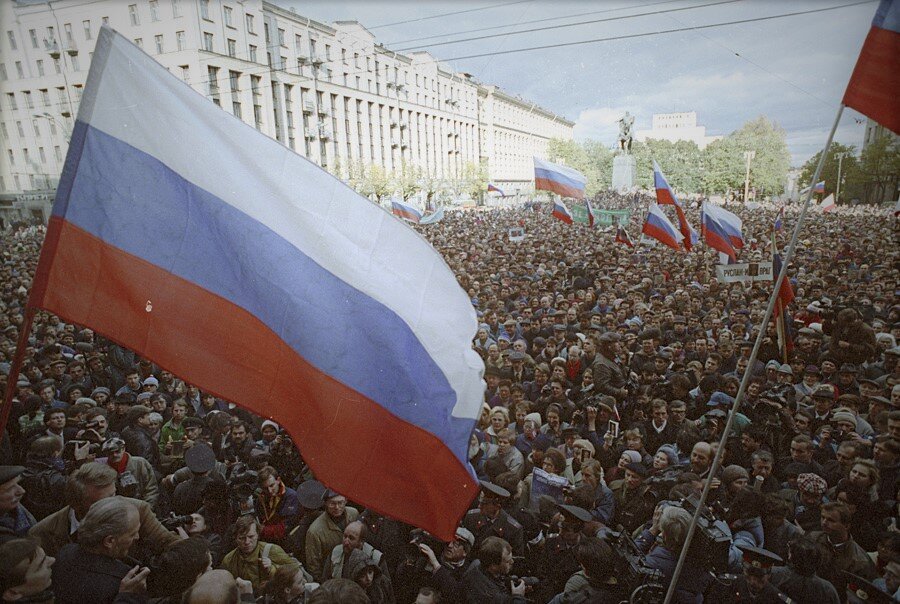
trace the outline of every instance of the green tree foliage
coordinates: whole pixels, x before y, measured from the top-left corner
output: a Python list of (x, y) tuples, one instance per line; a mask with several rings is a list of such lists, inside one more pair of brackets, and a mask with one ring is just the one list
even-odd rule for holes
[[(846, 152), (850, 154), (842, 159), (841, 173), (844, 184), (841, 188), (841, 198), (847, 199), (855, 195), (856, 191), (854, 186), (858, 180), (859, 162), (856, 155), (854, 146), (843, 145), (839, 143), (832, 143), (825, 160), (819, 181), (825, 181), (825, 194), (834, 193), (837, 187), (839, 161), (835, 158), (837, 153)], [(803, 164), (799, 179), (799, 187), (803, 188), (810, 185), (821, 156), (821, 150)], [(848, 190), (848, 184), (852, 186)]]
[[(867, 146), (862, 153), (856, 170), (850, 174), (845, 182), (849, 184), (852, 191), (859, 191), (863, 200), (874, 203), (895, 200), (898, 186), (900, 182), (900, 143), (887, 135), (879, 138)], [(842, 197), (847, 198), (842, 192)]]
[(710, 143), (704, 150), (702, 157), (703, 161), (701, 177), (701, 183), (703, 191), (709, 193), (724, 193), (729, 190), (743, 187), (745, 175), (745, 167), (742, 149), (738, 146), (737, 141), (730, 136)]
[(550, 139), (548, 146), (548, 156), (551, 161), (562, 163), (583, 173), (587, 177), (586, 194), (591, 197), (598, 192), (609, 189), (611, 185), (612, 151), (599, 142), (590, 140), (582, 142), (558, 139)]
[(754, 120), (745, 123), (743, 127), (728, 137), (734, 139), (740, 151), (741, 173), (745, 168), (743, 151), (755, 151), (755, 156), (751, 162), (750, 183), (761, 195), (778, 195), (783, 193), (787, 173), (790, 167), (790, 155), (786, 143), (785, 130), (764, 116), (760, 116)]
[(422, 170), (416, 166), (411, 166), (404, 160), (401, 165), (399, 172), (395, 174), (392, 185), (393, 190), (397, 191), (405, 202), (421, 190), (420, 180), (422, 175)]

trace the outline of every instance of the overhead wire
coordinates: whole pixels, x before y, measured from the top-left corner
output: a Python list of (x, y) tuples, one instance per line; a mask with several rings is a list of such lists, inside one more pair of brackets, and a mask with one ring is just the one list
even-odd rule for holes
[(478, 7), (445, 13), (437, 15), (428, 16), (411, 19), (390, 23), (370, 26), (366, 29), (377, 29), (399, 25), (436, 19), (451, 16), (487, 10), (494, 8), (510, 6), (535, 1), (533, 0), (518, 0), (512, 2), (496, 4), (482, 7)]

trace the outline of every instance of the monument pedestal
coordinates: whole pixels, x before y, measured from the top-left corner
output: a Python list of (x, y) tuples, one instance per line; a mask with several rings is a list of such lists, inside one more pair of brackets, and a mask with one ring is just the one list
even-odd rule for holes
[(625, 192), (630, 190), (634, 187), (636, 178), (636, 159), (631, 155), (620, 154), (615, 156), (613, 161), (612, 182), (612, 189), (619, 192)]

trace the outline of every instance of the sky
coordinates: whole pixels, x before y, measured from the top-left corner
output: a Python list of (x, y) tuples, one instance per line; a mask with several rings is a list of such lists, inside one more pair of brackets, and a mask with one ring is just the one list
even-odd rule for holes
[[(798, 167), (822, 148), (876, 8), (877, 1), (845, 0), (792, 1), (754, 0), (605, 0), (599, 1), (491, 0), (481, 1), (273, 0), (280, 5), (322, 22), (357, 20), (390, 50), (426, 50), (454, 71), (470, 73), (482, 83), (497, 85), (574, 121), (576, 140), (595, 139), (612, 146), (618, 130), (616, 122), (626, 109), (636, 116), (635, 129), (649, 129), (652, 114), (696, 110), (699, 124), (707, 127), (707, 135), (726, 135), (762, 114), (784, 127), (793, 165)], [(534, 47), (756, 19), (803, 11), (817, 11), (809, 14), (684, 31), (473, 58), (468, 56)], [(865, 121), (859, 113), (846, 109), (834, 140), (861, 148)], [(512, 32), (549, 27), (555, 28), (516, 34)], [(454, 44), (441, 44), (465, 38), (477, 39)]]

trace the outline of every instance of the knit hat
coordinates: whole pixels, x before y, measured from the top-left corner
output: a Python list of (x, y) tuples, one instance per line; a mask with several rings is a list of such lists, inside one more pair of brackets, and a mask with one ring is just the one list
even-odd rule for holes
[(836, 412), (832, 415), (832, 419), (834, 423), (841, 422), (847, 422), (852, 423), (855, 430), (857, 427), (857, 419), (855, 415), (849, 411), (845, 410), (841, 410)]
[(797, 490), (810, 494), (819, 496), (825, 493), (827, 486), (826, 480), (816, 474), (810, 473), (806, 473), (804, 474), (800, 474), (797, 478)]
[(640, 453), (636, 451), (632, 450), (623, 450), (623, 455), (627, 456), (629, 460), (629, 463), (639, 463), (642, 461), (642, 457)]
[(595, 452), (595, 448), (593, 444), (589, 441), (585, 439), (578, 439), (574, 441), (573, 446), (577, 446), (583, 449), (591, 451), (592, 456)]
[(667, 456), (668, 460), (670, 466), (677, 464), (678, 460), (678, 456), (676, 448), (671, 445), (666, 444), (659, 447), (656, 453), (662, 452)]
[(749, 475), (746, 469), (738, 465), (729, 465), (722, 471), (722, 484), (728, 485), (734, 482), (740, 478), (744, 478), (749, 480)]
[(541, 415), (539, 413), (536, 412), (532, 413), (526, 414), (525, 421), (530, 421), (537, 427), (541, 427), (542, 423)]
[(276, 431), (280, 431), (280, 428), (278, 424), (271, 420), (268, 420), (268, 419), (263, 421), (261, 425), (261, 429), (266, 427), (268, 425), (273, 427)]

